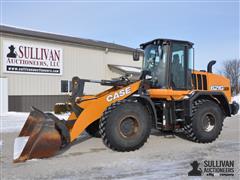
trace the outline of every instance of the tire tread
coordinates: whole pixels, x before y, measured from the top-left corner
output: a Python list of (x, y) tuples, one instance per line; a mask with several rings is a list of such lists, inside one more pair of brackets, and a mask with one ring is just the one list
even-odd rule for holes
[(102, 138), (104, 144), (109, 148), (115, 151), (123, 152), (127, 152), (136, 150), (143, 146), (147, 141), (148, 138), (150, 134), (140, 143), (138, 145), (131, 148), (126, 149), (121, 147), (114, 147), (109, 141), (108, 137), (106, 135), (106, 122), (113, 110), (114, 110), (119, 106), (126, 103), (131, 103), (136, 101), (137, 100), (130, 99), (126, 99), (124, 100), (115, 102), (104, 111), (103, 115), (100, 119), (99, 127), (99, 131)]
[(223, 125), (222, 125), (220, 130), (216, 138), (212, 140), (207, 140), (209, 141), (205, 140), (206, 141), (198, 139), (196, 135), (193, 130), (193, 117), (194, 117), (196, 113), (200, 108), (203, 104), (208, 102), (212, 100), (206, 99), (199, 99), (195, 101), (194, 101), (192, 110), (192, 114), (193, 114), (189, 123), (188, 123), (183, 127), (184, 133), (189, 140), (199, 143), (210, 143), (214, 141), (214, 140), (218, 138), (222, 130)]

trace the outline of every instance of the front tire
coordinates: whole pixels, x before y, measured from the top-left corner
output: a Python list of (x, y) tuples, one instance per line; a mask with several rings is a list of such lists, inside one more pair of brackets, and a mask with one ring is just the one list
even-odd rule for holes
[(96, 138), (100, 138), (101, 136), (99, 132), (99, 120), (97, 120), (95, 121), (88, 126), (85, 131), (91, 136)]
[(208, 143), (212, 142), (217, 139), (221, 132), (223, 126), (224, 114), (222, 110), (217, 103), (207, 99), (201, 99), (196, 101), (195, 101), (193, 105), (193, 115), (190, 122), (184, 126), (184, 131), (188, 138), (193, 141), (201, 143)]
[(151, 128), (151, 121), (150, 116), (147, 109), (143, 105), (138, 102), (136, 102), (129, 100), (124, 100), (126, 101), (121, 101), (113, 104), (107, 108), (100, 120), (100, 133), (104, 143), (106, 146), (113, 150), (123, 152), (136, 150), (143, 146), (147, 140), (150, 134)]

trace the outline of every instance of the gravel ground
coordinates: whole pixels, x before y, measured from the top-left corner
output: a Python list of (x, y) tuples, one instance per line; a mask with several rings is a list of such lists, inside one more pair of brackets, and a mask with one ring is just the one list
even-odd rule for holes
[[(82, 135), (72, 146), (53, 157), (46, 159), (31, 160), (24, 163), (12, 164), (13, 150), (13, 145), (14, 139), (19, 133), (8, 133), (2, 132), (0, 146), (1, 155), (0, 159), (1, 171), (1, 179), (7, 180), (12, 179), (84, 179), (141, 179), (186, 179), (188, 172), (192, 169), (190, 164), (196, 159), (200, 164), (201, 168), (204, 160), (234, 160), (235, 172), (233, 179), (239, 179), (240, 141), (240, 132), (239, 128), (240, 114), (229, 118), (225, 119), (223, 131), (218, 139), (214, 142), (210, 144), (200, 144), (191, 142), (178, 136), (169, 135), (154, 131), (145, 145), (138, 151), (126, 153), (114, 152), (105, 147), (100, 139), (96, 138), (91, 138), (86, 135)], [(219, 179), (219, 177), (215, 178), (213, 179)]]

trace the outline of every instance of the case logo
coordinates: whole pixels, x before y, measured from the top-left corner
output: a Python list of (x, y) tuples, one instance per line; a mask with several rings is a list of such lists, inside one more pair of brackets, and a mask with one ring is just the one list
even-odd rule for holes
[(126, 88), (114, 93), (115, 94), (108, 95), (106, 99), (109, 103), (110, 102), (123, 96), (131, 93), (131, 87), (126, 87)]

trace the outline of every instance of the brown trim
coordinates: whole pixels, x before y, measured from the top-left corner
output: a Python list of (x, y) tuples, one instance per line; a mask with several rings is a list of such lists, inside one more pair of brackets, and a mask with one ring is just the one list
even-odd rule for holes
[(68, 100), (68, 96), (66, 95), (25, 95), (21, 96), (10, 96), (8, 97), (9, 103), (9, 111), (25, 112), (29, 112), (31, 107), (32, 106), (33, 106), (43, 111), (53, 111), (55, 103), (63, 103), (67, 101)]

